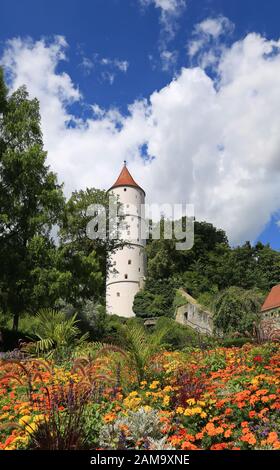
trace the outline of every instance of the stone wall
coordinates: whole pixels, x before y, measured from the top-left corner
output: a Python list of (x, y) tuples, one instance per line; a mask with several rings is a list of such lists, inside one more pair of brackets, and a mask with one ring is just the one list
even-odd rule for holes
[(213, 324), (212, 313), (204, 308), (191, 296), (182, 289), (179, 289), (180, 295), (186, 298), (186, 304), (181, 306), (176, 309), (175, 320), (179, 323), (190, 327), (193, 329), (202, 333), (212, 335), (213, 333)]
[(255, 330), (255, 334), (257, 338), (260, 342), (267, 341), (275, 341), (280, 342), (280, 322), (279, 309), (275, 309), (262, 313), (262, 317), (260, 323), (256, 326)]

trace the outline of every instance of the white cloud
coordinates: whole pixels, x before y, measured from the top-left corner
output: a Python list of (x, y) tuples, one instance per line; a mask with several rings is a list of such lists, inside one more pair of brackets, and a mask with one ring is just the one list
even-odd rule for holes
[(233, 25), (229, 20), (229, 19), (223, 16), (220, 16), (216, 18), (208, 18), (201, 22), (202, 23), (197, 24), (195, 29), (198, 34), (202, 33), (203, 34), (216, 38), (223, 34), (232, 30), (233, 26)]
[[(37, 96), (41, 102), (42, 124), (49, 163), (65, 183), (65, 191), (93, 186), (106, 188), (110, 186), (119, 172), (123, 159), (127, 159), (133, 176), (145, 189), (150, 202), (186, 202), (195, 204), (196, 219), (205, 219), (227, 230), (232, 242), (239, 242), (256, 237), (271, 217), (280, 207), (280, 117), (279, 113), (280, 99), (279, 77), (280, 73), (280, 41), (270, 41), (259, 35), (252, 33), (224, 50), (217, 65), (218, 83), (213, 81), (201, 67), (185, 68), (165, 87), (153, 93), (148, 99), (135, 102), (130, 106), (128, 116), (123, 116), (117, 109), (103, 110), (96, 104), (92, 103), (92, 115), (85, 122), (70, 114), (67, 106), (75, 101), (83, 104), (81, 93), (68, 74), (59, 72), (55, 66), (65, 58), (66, 41), (58, 37), (51, 43), (26, 41), (17, 39), (8, 42), (1, 61), (9, 72), (13, 89), (25, 82), (32, 96)], [(141, 148), (145, 143), (149, 155), (156, 158), (144, 162), (141, 156)], [(71, 120), (76, 124), (73, 128), (66, 124)]]
[(83, 69), (86, 75), (89, 75), (94, 68), (94, 61), (87, 57), (83, 56), (80, 65)]
[(175, 50), (176, 51), (163, 50), (160, 55), (162, 67), (163, 70), (166, 71), (173, 70), (176, 65), (178, 56), (178, 52)]
[(126, 60), (122, 60), (115, 58), (102, 57), (97, 52), (90, 57), (85, 56), (83, 51), (80, 46), (81, 61), (80, 66), (83, 70), (86, 75), (88, 75), (94, 71), (97, 73), (99, 72), (99, 68), (104, 68), (107, 70), (101, 70), (100, 74), (103, 80), (113, 84), (117, 72), (126, 73), (130, 63)]
[(162, 15), (167, 14), (173, 15), (176, 14), (176, 15), (181, 12), (182, 8), (184, 8), (186, 4), (186, 0), (140, 0), (140, 2), (143, 6), (147, 6), (153, 4), (156, 8), (160, 9)]
[(202, 68), (210, 66), (216, 65), (220, 57), (224, 50), (224, 45), (221, 40), (225, 35), (230, 36), (233, 31), (234, 27), (233, 23), (227, 18), (223, 16), (219, 16), (215, 18), (208, 18), (196, 25), (192, 34), (193, 38), (187, 45), (188, 55), (192, 58), (196, 56), (199, 63)]
[(141, 5), (145, 7), (151, 5), (158, 9), (160, 13), (160, 17), (161, 31), (159, 43), (159, 50), (162, 68), (165, 72), (166, 71), (173, 68), (177, 60), (178, 53), (176, 51), (172, 51), (172, 52), (168, 50), (168, 45), (171, 40), (174, 39), (177, 30), (178, 24), (178, 20), (180, 16), (185, 8), (187, 3), (186, 0), (139, 0)]

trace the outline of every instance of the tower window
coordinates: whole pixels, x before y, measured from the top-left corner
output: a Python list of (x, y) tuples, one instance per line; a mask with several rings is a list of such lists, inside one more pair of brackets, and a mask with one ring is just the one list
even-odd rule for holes
[(124, 188), (124, 191), (128, 190), (126, 189), (128, 188)]
[(128, 260), (128, 264), (131, 265), (131, 260)]
[(138, 270), (139, 270), (139, 273), (141, 271), (140, 266)]
[(117, 292), (117, 296), (120, 297), (120, 292)]
[(127, 279), (128, 277), (127, 273), (126, 275), (125, 273), (124, 278)]

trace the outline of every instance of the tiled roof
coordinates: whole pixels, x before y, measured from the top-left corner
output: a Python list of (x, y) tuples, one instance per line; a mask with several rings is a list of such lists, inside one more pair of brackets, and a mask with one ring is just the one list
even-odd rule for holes
[(277, 285), (273, 287), (265, 300), (264, 304), (262, 306), (261, 311), (263, 311), (275, 308), (280, 307), (280, 284)]
[(126, 162), (125, 162), (120, 174), (117, 179), (115, 183), (112, 185), (110, 189), (111, 189), (122, 186), (128, 186), (137, 188), (143, 191), (144, 192), (142, 188), (137, 184), (131, 175), (128, 169), (127, 170)]

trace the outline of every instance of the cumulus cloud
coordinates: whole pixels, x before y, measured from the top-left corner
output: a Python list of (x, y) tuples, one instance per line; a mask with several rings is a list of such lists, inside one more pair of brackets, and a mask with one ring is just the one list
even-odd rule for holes
[(66, 58), (66, 41), (58, 36), (51, 42), (14, 39), (8, 42), (1, 60), (7, 70), (12, 88), (26, 84), (32, 96), (38, 97), (41, 103), (42, 123), (49, 163), (65, 183), (65, 191), (69, 195), (72, 190), (91, 186), (108, 188), (117, 176), (124, 159), (128, 160), (129, 167), (134, 177), (145, 188), (149, 202), (194, 203), (196, 217), (211, 222), (227, 231), (232, 243), (237, 243), (249, 239), (253, 240), (261, 231), (270, 218), (280, 207), (280, 117), (279, 113), (280, 99), (279, 77), (280, 71), (280, 41), (268, 40), (260, 35), (252, 33), (225, 49), (217, 62), (217, 78), (214, 82), (200, 66), (189, 68), (184, 67), (175, 79), (146, 99), (132, 103), (124, 117), (117, 109), (104, 110), (95, 103), (91, 104), (92, 114), (85, 121), (71, 114), (69, 105), (75, 103), (85, 104), (81, 93), (68, 74), (58, 71), (57, 65)]

